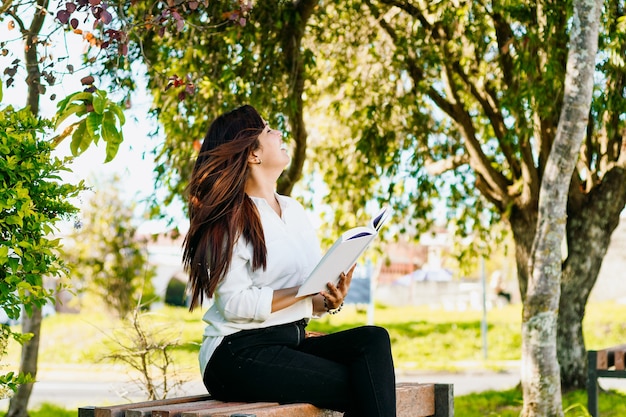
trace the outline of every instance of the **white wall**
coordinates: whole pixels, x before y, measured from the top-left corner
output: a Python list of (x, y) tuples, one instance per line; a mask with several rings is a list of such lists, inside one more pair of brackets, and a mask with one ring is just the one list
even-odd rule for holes
[(626, 303), (626, 216), (622, 216), (620, 223), (614, 232), (607, 253), (605, 257), (596, 283), (590, 295), (590, 301), (599, 301), (614, 300), (622, 303)]

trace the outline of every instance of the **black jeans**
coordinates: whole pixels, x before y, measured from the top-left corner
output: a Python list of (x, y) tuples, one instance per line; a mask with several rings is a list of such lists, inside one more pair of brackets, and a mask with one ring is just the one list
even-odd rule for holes
[(388, 332), (383, 328), (374, 326), (364, 326), (323, 336), (305, 338), (305, 321), (298, 322), (261, 329), (241, 331), (225, 338), (215, 351), (206, 368), (203, 380), (206, 387), (215, 398), (226, 401), (297, 403), (309, 403), (319, 407), (345, 412), (345, 416), (396, 417), (395, 377)]

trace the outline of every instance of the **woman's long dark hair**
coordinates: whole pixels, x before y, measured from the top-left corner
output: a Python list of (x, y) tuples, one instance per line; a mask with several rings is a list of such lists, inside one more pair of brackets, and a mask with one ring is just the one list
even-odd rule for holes
[(265, 127), (264, 121), (252, 106), (246, 105), (224, 114), (213, 121), (205, 137), (186, 190), (189, 205), (190, 227), (183, 244), (183, 264), (190, 277), (191, 298), (190, 311), (202, 304), (205, 295), (211, 299), (218, 284), (229, 270), (234, 246), (239, 237), (243, 236), (253, 247), (252, 269), (266, 268), (266, 249), (263, 231), (258, 213), (253, 202), (245, 193), (245, 186), (249, 171), (248, 160), (250, 153), (259, 148), (258, 137)]

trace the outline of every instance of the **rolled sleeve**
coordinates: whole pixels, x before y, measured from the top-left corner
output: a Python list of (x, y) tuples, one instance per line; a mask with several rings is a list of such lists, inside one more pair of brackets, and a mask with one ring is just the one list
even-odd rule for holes
[(259, 322), (263, 322), (267, 320), (271, 313), (271, 308), (273, 296), (273, 290), (268, 287), (257, 288), (256, 286), (251, 288), (247, 288), (238, 293), (233, 295), (226, 303), (223, 310), (224, 317), (229, 321), (236, 323), (244, 323), (252, 321)]
[(269, 287), (259, 287), (254, 285), (250, 263), (250, 257), (248, 251), (238, 247), (235, 251), (229, 271), (216, 289), (216, 306), (226, 320), (235, 323), (262, 322), (268, 319), (271, 313), (271, 308), (273, 296), (273, 289)]

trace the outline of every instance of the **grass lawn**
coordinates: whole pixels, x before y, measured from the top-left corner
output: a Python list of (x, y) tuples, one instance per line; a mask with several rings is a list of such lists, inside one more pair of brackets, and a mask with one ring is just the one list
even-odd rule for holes
[[(374, 313), (374, 323), (386, 327), (391, 335), (395, 365), (401, 370), (433, 370), (502, 369), (519, 360), (521, 347), (521, 305), (513, 305), (490, 311), (487, 316), (488, 331), (487, 336), (488, 358), (484, 360), (481, 333), (482, 312), (433, 310), (427, 307), (408, 307), (396, 308), (377, 306)], [(94, 307), (93, 311), (84, 310), (81, 314), (58, 314), (44, 319), (40, 352), (40, 367), (55, 364), (91, 364), (99, 361), (106, 354), (118, 348), (112, 337), (115, 329), (121, 324)], [(197, 355), (203, 329), (201, 310), (190, 314), (185, 308), (168, 307), (145, 316), (147, 322), (159, 329), (159, 336), (179, 340), (179, 345), (174, 352), (177, 369), (197, 373)], [(626, 306), (610, 303), (592, 304), (588, 306), (583, 326), (588, 350), (620, 344), (626, 342), (626, 322), (617, 322), (616, 317), (626, 317)], [(456, 415), (464, 417), (483, 416), (518, 416), (522, 402), (522, 396), (518, 389), (459, 396), (455, 400)], [(309, 328), (316, 331), (331, 332), (367, 323), (367, 313), (347, 305), (340, 314), (311, 321)], [(626, 416), (626, 393), (601, 393), (599, 401), (601, 416)], [(586, 392), (565, 393), (563, 401), (567, 417), (586, 416)], [(40, 410), (34, 410), (30, 417), (65, 416), (61, 410), (54, 410), (54, 406), (47, 405)], [(17, 366), (20, 351), (19, 346), (11, 345), (9, 349), (7, 368)], [(74, 417), (77, 410), (69, 410)], [(11, 369), (2, 369), (3, 373)]]
[[(514, 389), (503, 391), (490, 391), (462, 396), (455, 398), (455, 415), (462, 417), (519, 417), (523, 402), (521, 390)], [(621, 417), (626, 416), (626, 394), (613, 391), (600, 393), (599, 400), (599, 417)], [(580, 390), (563, 394), (563, 407), (566, 417), (589, 417), (586, 407), (587, 401), (586, 391)]]

